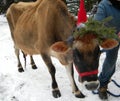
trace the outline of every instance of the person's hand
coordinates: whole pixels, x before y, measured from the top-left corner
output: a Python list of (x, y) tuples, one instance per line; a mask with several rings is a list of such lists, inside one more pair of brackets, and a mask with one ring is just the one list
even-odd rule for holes
[(120, 39), (120, 33), (119, 31), (118, 36)]

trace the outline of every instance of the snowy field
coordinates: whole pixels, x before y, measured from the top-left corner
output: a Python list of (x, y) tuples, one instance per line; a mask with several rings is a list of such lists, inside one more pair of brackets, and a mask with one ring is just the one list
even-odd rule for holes
[[(82, 85), (78, 82), (77, 73), (75, 70), (75, 79), (79, 88), (86, 96), (87, 97), (83, 99), (75, 98), (71, 91), (71, 86), (67, 76), (65, 68), (59, 63), (57, 59), (53, 58), (52, 59), (57, 71), (56, 76), (59, 87), (60, 90), (62, 95), (61, 97), (56, 99), (52, 97), (51, 90), (51, 79), (46, 66), (39, 55), (35, 55), (34, 58), (38, 68), (37, 70), (32, 70), (30, 66), (29, 57), (27, 57), (27, 66), (24, 73), (19, 73), (17, 70), (17, 62), (15, 54), (14, 55), (13, 43), (11, 39), (10, 32), (8, 24), (4, 15), (0, 15), (0, 101), (101, 101), (97, 95), (94, 95), (89, 91), (82, 87)], [(113, 79), (115, 79), (120, 85), (120, 51), (119, 53), (119, 57), (118, 57), (116, 73), (114, 74)], [(109, 85), (108, 89), (116, 94), (120, 94), (120, 88), (118, 88), (111, 82)], [(112, 96), (109, 96), (109, 101), (120, 101), (120, 97), (117, 98)], [(99, 71), (101, 71), (101, 65), (103, 61), (104, 57), (104, 54), (102, 54), (100, 58), (100, 64)], [(22, 65), (23, 64), (24, 65), (23, 59), (21, 54)]]

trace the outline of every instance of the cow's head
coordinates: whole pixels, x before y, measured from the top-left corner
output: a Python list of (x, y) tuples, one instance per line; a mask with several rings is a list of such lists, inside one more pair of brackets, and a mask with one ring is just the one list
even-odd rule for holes
[(58, 58), (63, 65), (66, 65), (73, 62), (76, 69), (79, 75), (79, 80), (83, 83), (84, 83), (86, 88), (89, 90), (93, 90), (97, 88), (99, 86), (98, 77), (97, 78), (98, 73), (99, 59), (101, 52), (101, 47), (105, 49), (110, 49), (115, 47), (119, 44), (118, 43), (116, 40), (112, 39), (104, 39), (100, 44), (96, 36), (92, 34), (88, 34), (81, 38), (80, 37), (75, 39), (72, 44), (72, 47), (70, 47), (70, 45), (65, 42), (61, 41), (62, 42), (57, 42), (51, 46), (52, 50), (54, 51), (54, 55)]

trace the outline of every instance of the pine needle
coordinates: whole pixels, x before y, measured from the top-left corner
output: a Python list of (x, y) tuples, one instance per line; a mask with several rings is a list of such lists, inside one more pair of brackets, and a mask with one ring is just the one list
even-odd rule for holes
[(87, 34), (95, 34), (95, 37), (96, 35), (99, 41), (100, 41), (104, 39), (110, 38), (115, 39), (120, 41), (120, 40), (117, 35), (116, 32), (115, 28), (113, 27), (109, 27), (104, 25), (112, 19), (112, 17), (107, 17), (107, 18), (101, 21), (94, 20), (93, 18), (88, 18), (88, 20), (85, 24), (85, 27), (81, 28), (79, 29), (81, 30), (76, 30), (73, 34), (73, 35), (75, 38), (80, 37), (82, 37)]

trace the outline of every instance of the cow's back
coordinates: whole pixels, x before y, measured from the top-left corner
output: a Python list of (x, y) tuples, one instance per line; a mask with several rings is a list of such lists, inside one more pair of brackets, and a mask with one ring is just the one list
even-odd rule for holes
[(8, 9), (6, 13), (6, 18), (7, 18), (11, 33), (13, 33), (15, 27), (18, 20), (21, 15), (25, 10), (34, 8), (34, 7), (38, 1), (40, 2), (42, 0), (38, 0), (37, 2), (28, 2), (30, 3), (26, 2), (22, 2), (16, 3), (11, 4), (11, 5)]
[(50, 45), (57, 41), (64, 40), (71, 34), (73, 27), (75, 24), (73, 17), (68, 13), (66, 5), (60, 0), (42, 0), (42, 2), (37, 4), (34, 8), (35, 9), (26, 10), (20, 17), (17, 22), (14, 34), (15, 40), (16, 45), (26, 53), (29, 54), (38, 54), (42, 52), (48, 52), (49, 50)]

